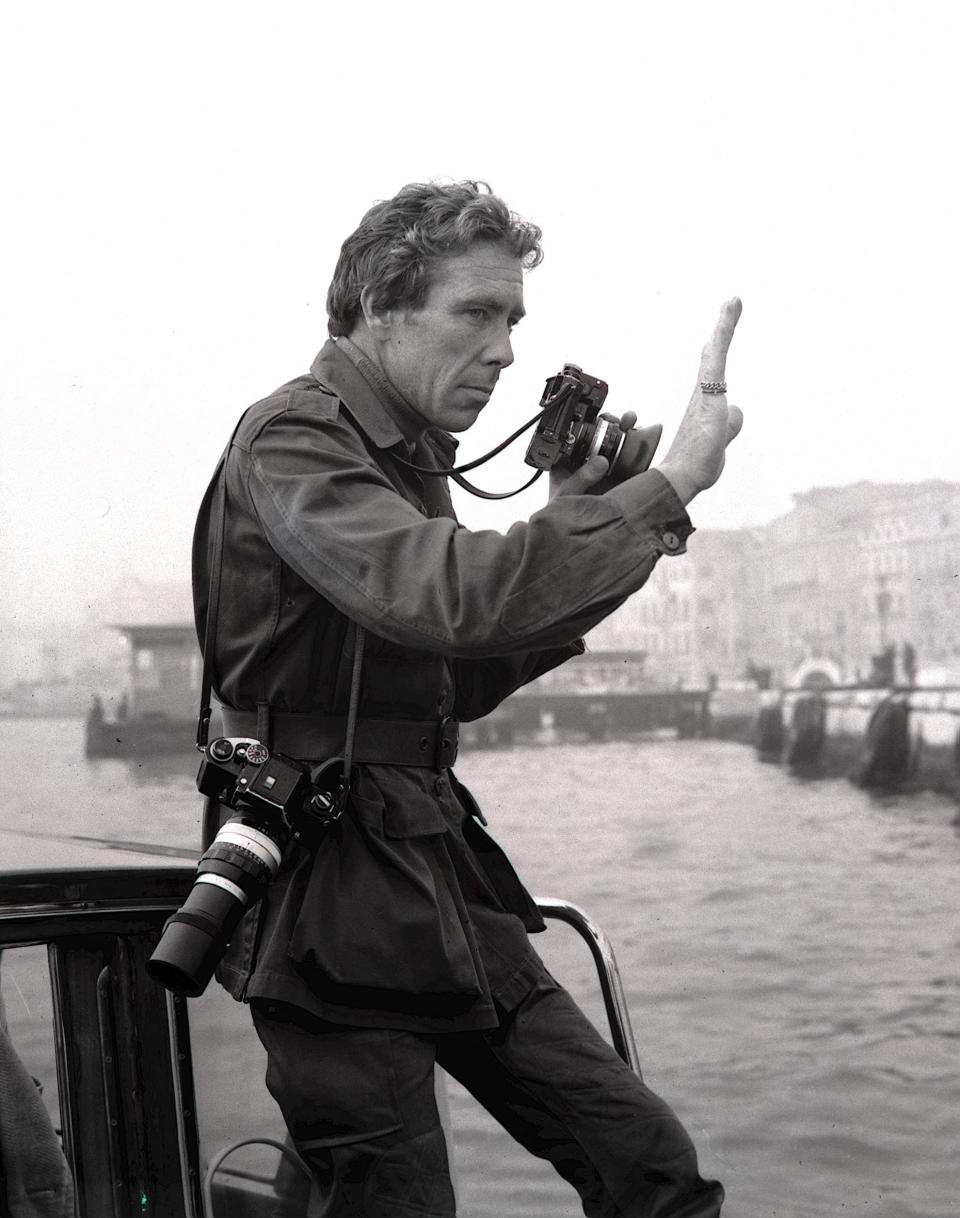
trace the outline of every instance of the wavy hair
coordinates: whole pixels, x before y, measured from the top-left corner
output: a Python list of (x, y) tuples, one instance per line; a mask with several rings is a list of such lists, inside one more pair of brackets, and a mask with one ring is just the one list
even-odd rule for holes
[(398, 307), (416, 308), (423, 304), (431, 279), (431, 271), (441, 259), (461, 253), (478, 241), (498, 242), (510, 250), (527, 270), (542, 262), (541, 229), (510, 211), (485, 182), (465, 181), (449, 184), (415, 183), (404, 186), (394, 198), (379, 202), (369, 209), (354, 232), (344, 241), (327, 296), (328, 328), (331, 337), (349, 336), (361, 316), (361, 293), (368, 288), (372, 302), (379, 312)]

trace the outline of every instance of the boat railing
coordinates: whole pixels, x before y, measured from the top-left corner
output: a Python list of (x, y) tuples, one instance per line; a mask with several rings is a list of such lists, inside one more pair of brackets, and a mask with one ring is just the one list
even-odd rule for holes
[(535, 898), (542, 915), (565, 923), (574, 929), (588, 946), (596, 968), (613, 1046), (622, 1059), (642, 1078), (641, 1069), (626, 998), (612, 944), (602, 928), (584, 911), (572, 903), (553, 898)]

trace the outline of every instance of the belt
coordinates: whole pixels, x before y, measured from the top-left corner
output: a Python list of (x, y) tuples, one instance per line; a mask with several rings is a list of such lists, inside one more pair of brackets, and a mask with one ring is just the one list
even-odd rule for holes
[[(359, 718), (356, 723), (352, 760), (361, 763), (425, 767), (440, 770), (454, 765), (458, 749), (458, 721), (451, 716), (439, 720), (421, 721)], [(299, 760), (318, 762), (343, 755), (346, 737), (346, 717), (307, 713), (270, 712), (271, 748)], [(258, 712), (237, 710), (224, 707), (222, 711), (224, 734), (258, 739)]]

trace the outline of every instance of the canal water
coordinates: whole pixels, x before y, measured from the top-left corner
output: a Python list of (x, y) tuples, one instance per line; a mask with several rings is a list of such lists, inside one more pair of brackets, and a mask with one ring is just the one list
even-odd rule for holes
[[(496, 834), (534, 894), (578, 903), (604, 927), (616, 948), (646, 1081), (675, 1107), (697, 1142), (704, 1172), (725, 1182), (729, 1218), (833, 1218), (844, 1213), (886, 1218), (956, 1218), (960, 1211), (960, 836), (954, 803), (931, 795), (874, 798), (842, 780), (799, 780), (733, 743), (647, 739), (633, 742), (553, 743), (463, 755), (456, 770), (479, 799)], [(197, 838), (199, 802), (193, 787), (194, 755), (146, 764), (83, 760), (78, 723), (4, 721), (0, 728), (9, 758), (1, 777), (5, 828), (192, 846)], [(575, 1218), (580, 1205), (545, 1167), (524, 1154), (455, 1086), (448, 1087), (461, 1218)], [(552, 967), (601, 1021), (589, 960), (567, 929), (555, 925), (536, 942)]]

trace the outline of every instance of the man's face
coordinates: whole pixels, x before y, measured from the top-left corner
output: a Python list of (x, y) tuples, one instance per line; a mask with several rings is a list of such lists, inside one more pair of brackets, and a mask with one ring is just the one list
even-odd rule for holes
[(472, 425), (487, 402), (502, 369), (514, 362), (510, 336), (512, 327), (524, 315), (521, 262), (508, 250), (497, 243), (479, 242), (466, 251), (443, 260), (436, 266), (422, 307), (392, 311), (378, 348), (383, 371), (402, 396), (428, 423), (452, 432), (464, 431)]

